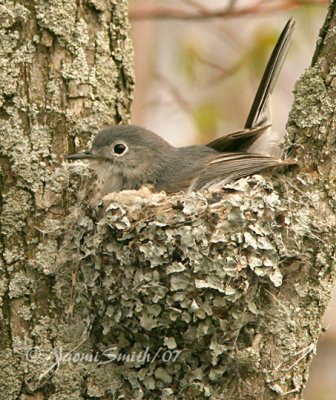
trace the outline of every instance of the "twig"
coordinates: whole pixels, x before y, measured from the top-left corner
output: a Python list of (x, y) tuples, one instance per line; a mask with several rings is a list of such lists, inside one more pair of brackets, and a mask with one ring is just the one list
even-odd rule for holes
[(197, 7), (197, 11), (188, 11), (175, 8), (159, 7), (145, 9), (130, 9), (129, 18), (134, 21), (139, 20), (151, 19), (160, 20), (194, 20), (199, 21), (217, 18), (229, 18), (254, 14), (267, 14), (291, 9), (306, 5), (327, 5), (329, 0), (288, 0), (277, 4), (271, 4), (261, 1), (251, 6), (236, 8), (232, 7), (232, 5), (224, 9), (214, 10), (207, 10)]

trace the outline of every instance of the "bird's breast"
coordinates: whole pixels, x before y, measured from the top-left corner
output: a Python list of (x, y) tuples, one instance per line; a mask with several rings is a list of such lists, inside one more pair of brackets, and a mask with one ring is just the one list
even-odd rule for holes
[(103, 195), (113, 192), (117, 192), (123, 189), (123, 178), (121, 174), (116, 173), (115, 169), (111, 163), (107, 162), (92, 161), (91, 166), (97, 176), (97, 181), (96, 181), (98, 189)]

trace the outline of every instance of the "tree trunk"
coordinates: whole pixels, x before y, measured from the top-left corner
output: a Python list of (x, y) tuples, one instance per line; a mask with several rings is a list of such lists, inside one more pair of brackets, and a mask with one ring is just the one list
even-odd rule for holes
[[(65, 365), (49, 374), (48, 370), (54, 361), (53, 348), (68, 351), (69, 347), (81, 340), (81, 329), (87, 322), (79, 318), (71, 320), (68, 310), (73, 303), (73, 296), (71, 260), (63, 264), (64, 254), (61, 250), (63, 239), (64, 219), (79, 193), (70, 191), (75, 181), (68, 182), (69, 174), (62, 163), (64, 156), (78, 146), (84, 147), (96, 131), (105, 125), (128, 120), (133, 86), (132, 49), (128, 36), (127, 0), (87, 0), (80, 2), (60, 0), (20, 1), (0, 1), (0, 44), (1, 60), (0, 99), (1, 137), (0, 141), (1, 179), (1, 235), (0, 294), (2, 314), (0, 321), (1, 336), (0, 343), (0, 398), (5, 399), (77, 399), (92, 395), (95, 386), (104, 388), (97, 379), (94, 386), (86, 365)], [(73, 174), (69, 179), (83, 179), (80, 175)], [(103, 371), (93, 366), (94, 371), (101, 376)]]
[(84, 165), (61, 165), (64, 154), (78, 147), (84, 148), (91, 136), (103, 125), (127, 119), (132, 85), (131, 52), (127, 37), (126, 2), (88, 0), (81, 5), (54, 0), (47, 3), (37, 1), (9, 3), (1, 9), (2, 28), (0, 32), (2, 59), (1, 99), (2, 137), (1, 141), (2, 189), (1, 214), (1, 292), (3, 316), (1, 323), (1, 389), (5, 399), (278, 399), (282, 398), (301, 399), (309, 364), (314, 352), (320, 329), (320, 321), (335, 282), (335, 149), (334, 86), (336, 2), (332, 2), (312, 66), (297, 84), (295, 101), (289, 123), (291, 150), (300, 160), (300, 169), (273, 177), (254, 176), (240, 181), (231, 188), (215, 194), (204, 192), (170, 196), (149, 193), (146, 189), (109, 195), (100, 207), (93, 207), (85, 201), (92, 184), (92, 176)]

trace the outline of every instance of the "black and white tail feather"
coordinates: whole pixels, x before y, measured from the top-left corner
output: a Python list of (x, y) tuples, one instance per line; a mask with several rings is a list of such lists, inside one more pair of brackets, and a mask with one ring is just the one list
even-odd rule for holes
[(265, 169), (295, 164), (297, 163), (293, 160), (282, 160), (278, 158), (248, 152), (253, 143), (271, 127), (270, 97), (272, 93), (289, 48), (295, 23), (294, 19), (291, 18), (287, 23), (282, 32), (274, 48), (266, 67), (253, 102), (243, 130), (237, 131), (212, 141), (207, 146), (223, 153), (207, 163), (189, 186), (189, 191), (195, 190), (201, 188), (208, 188), (214, 185), (217, 187), (222, 186), (230, 181), (251, 175)]

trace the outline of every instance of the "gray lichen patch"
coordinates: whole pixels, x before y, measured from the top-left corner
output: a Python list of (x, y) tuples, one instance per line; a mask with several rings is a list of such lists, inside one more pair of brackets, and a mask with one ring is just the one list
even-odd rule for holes
[(2, 220), (2, 224), (1, 231), (4, 236), (8, 239), (13, 236), (22, 231), (26, 224), (26, 217), (29, 210), (31, 206), (31, 196), (24, 190), (16, 190), (16, 188), (12, 188), (12, 189), (2, 196), (3, 201)]
[[(68, 218), (74, 235), (67, 238), (67, 252), (76, 252), (79, 256), (75, 268), (80, 272), (75, 284), (76, 296), (75, 311), (95, 319), (93, 332), (101, 352), (112, 343), (117, 353), (130, 354), (143, 352), (148, 348), (150, 359), (159, 351), (160, 357), (152, 362), (122, 362), (118, 364), (119, 376), (130, 383), (135, 391), (142, 393), (147, 388), (161, 395), (178, 383), (183, 398), (193, 398), (196, 392), (201, 396), (216, 396), (227, 376), (237, 374), (235, 385), (252, 371), (259, 374), (268, 388), (285, 393), (290, 382), (295, 379), (297, 393), (302, 390), (300, 364), (293, 355), (301, 348), (317, 341), (318, 325), (311, 316), (312, 309), (307, 307), (312, 298), (310, 292), (299, 290), (303, 287), (302, 275), (296, 274), (295, 270), (316, 267), (322, 272), (330, 260), (334, 249), (322, 247), (334, 235), (335, 227), (327, 224), (322, 216), (313, 211), (311, 204), (321, 202), (317, 191), (302, 193), (302, 178), (288, 184), (280, 179), (277, 184), (273, 184), (258, 175), (244, 180), (236, 186), (242, 190), (220, 193), (200, 192), (167, 196), (163, 193), (152, 193), (146, 188), (107, 195), (97, 209), (76, 208), (76, 215)], [(315, 251), (307, 251), (307, 242), (312, 243), (321, 240), (320, 263), (314, 265)], [(270, 342), (280, 350), (271, 361), (268, 356)], [(174, 350), (178, 356), (174, 361), (166, 362), (164, 357), (172, 356)], [(302, 197), (302, 206), (298, 209), (295, 204), (299, 192)], [(301, 328), (307, 324), (311, 325), (309, 331)], [(331, 289), (326, 281), (326, 294)], [(293, 297), (284, 294), (293, 291)], [(326, 303), (329, 293), (321, 302)], [(273, 370), (278, 363), (282, 368)], [(206, 364), (212, 369), (203, 369)]]
[[(289, 118), (287, 128), (292, 140), (295, 144), (292, 148), (306, 167), (311, 169), (311, 172), (318, 168), (320, 178), (324, 178), (328, 177), (330, 181), (325, 183), (327, 187), (334, 186), (334, 178), (335, 174), (331, 171), (334, 167), (335, 149), (334, 142), (335, 120), (334, 116), (335, 112), (335, 90), (334, 86), (335, 76), (335, 68), (332, 63), (333, 55), (331, 58), (328, 50), (328, 46), (333, 46), (332, 38), (328, 37), (330, 44), (325, 46), (325, 54), (321, 54), (314, 62), (313, 66), (309, 67), (296, 84), (294, 92), (295, 100)], [(300, 130), (300, 136), (296, 137), (299, 128)], [(307, 184), (309, 184), (309, 177), (307, 176)], [(312, 175), (310, 181), (315, 181)]]
[(320, 70), (319, 66), (309, 67), (305, 74), (297, 83), (295, 89), (295, 94), (299, 101), (297, 101), (292, 109), (290, 118), (293, 119), (299, 128), (305, 128), (315, 126), (320, 124), (333, 112), (335, 105), (330, 100), (325, 82), (321, 76)]
[(12, 361), (13, 355), (11, 349), (6, 349), (2, 351), (2, 356), (0, 362), (0, 367), (2, 372), (2, 376), (7, 378), (1, 378), (1, 384), (2, 392), (5, 393), (8, 398), (14, 398), (20, 395), (21, 387), (21, 381), (24, 375), (23, 371), (18, 371), (17, 366), (13, 365)]
[(21, 272), (16, 272), (13, 276), (10, 282), (9, 287), (9, 292), (8, 294), (10, 298), (16, 298), (24, 296), (29, 294), (30, 290), (31, 281), (28, 279), (26, 275)]
[(76, 25), (76, 16), (77, 6), (75, 2), (70, 2), (62, 0), (54, 0), (50, 2), (40, 1), (36, 1), (36, 16), (40, 26), (48, 30), (59, 38), (63, 44), (71, 50), (76, 49), (77, 46), (83, 43), (83, 36), (85, 39), (85, 29), (80, 31)]

